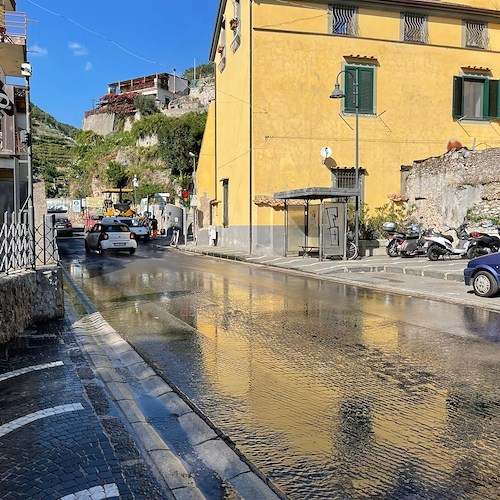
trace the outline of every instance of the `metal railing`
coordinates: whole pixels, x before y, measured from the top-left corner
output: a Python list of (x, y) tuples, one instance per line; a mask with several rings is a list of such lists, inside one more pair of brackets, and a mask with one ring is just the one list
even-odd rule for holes
[(27, 23), (26, 13), (18, 12), (6, 12), (4, 11), (0, 17), (0, 42), (4, 42), (23, 45), (26, 45)]
[(3, 273), (7, 274), (17, 270), (30, 269), (34, 269), (38, 266), (59, 263), (59, 258), (53, 216), (47, 216), (42, 224), (35, 228), (34, 234), (31, 233), (28, 221), (28, 215), (26, 211), (17, 213), (4, 212), (3, 221), (0, 227), (0, 274)]

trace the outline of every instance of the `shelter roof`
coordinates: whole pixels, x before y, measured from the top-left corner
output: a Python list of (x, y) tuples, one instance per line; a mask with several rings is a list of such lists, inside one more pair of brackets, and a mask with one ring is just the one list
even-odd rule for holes
[(307, 187), (309, 188), (304, 188), (274, 193), (274, 199), (283, 199), (287, 200), (296, 199), (304, 199), (308, 200), (315, 199), (324, 199), (344, 197), (352, 197), (359, 196), (359, 192), (352, 189), (347, 189), (327, 187)]

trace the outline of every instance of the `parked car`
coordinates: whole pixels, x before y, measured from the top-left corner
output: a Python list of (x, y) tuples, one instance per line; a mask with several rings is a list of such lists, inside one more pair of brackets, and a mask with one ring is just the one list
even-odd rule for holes
[(148, 228), (141, 224), (137, 218), (129, 217), (125, 217), (119, 216), (115, 218), (125, 224), (126, 224), (135, 235), (137, 241), (141, 240), (147, 243), (150, 239), (150, 236)]
[(475, 258), (469, 261), (467, 268), (464, 271), (464, 279), (467, 286), (472, 285), (475, 294), (482, 297), (491, 297), (498, 293), (500, 286), (500, 253), (493, 253)]
[(85, 249), (88, 254), (93, 250), (98, 251), (102, 256), (107, 250), (122, 251), (128, 251), (131, 255), (136, 252), (137, 244), (134, 233), (130, 231), (129, 227), (118, 220), (109, 218), (105, 218), (93, 226), (90, 231), (86, 234), (85, 241)]
[(57, 237), (67, 236), (72, 237), (73, 235), (73, 229), (72, 224), (68, 218), (64, 216), (56, 216), (54, 226), (56, 233)]

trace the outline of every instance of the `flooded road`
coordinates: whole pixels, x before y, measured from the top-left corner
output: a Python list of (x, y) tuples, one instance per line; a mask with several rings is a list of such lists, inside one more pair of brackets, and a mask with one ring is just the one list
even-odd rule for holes
[(291, 498), (497, 498), (500, 487), (500, 315), (486, 311), (382, 293), (194, 255), (185, 255), (171, 250), (159, 251), (142, 244), (135, 256), (84, 256), (81, 238), (61, 241), (61, 252), (66, 268), (107, 320), (170, 381), (184, 392), (256, 465)]

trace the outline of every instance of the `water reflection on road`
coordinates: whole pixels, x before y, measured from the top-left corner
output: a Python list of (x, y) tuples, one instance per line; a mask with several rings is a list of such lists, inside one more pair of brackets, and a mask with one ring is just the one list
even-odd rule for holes
[(68, 266), (74, 277), (112, 326), (124, 336), (234, 440), (240, 449), (292, 498), (350, 498), (373, 497), (396, 498), (494, 498), (500, 490), (500, 399), (498, 394), (500, 349), (499, 341), (500, 317), (485, 311), (379, 293), (232, 263), (167, 251), (164, 255), (139, 249), (137, 257), (73, 257)]

